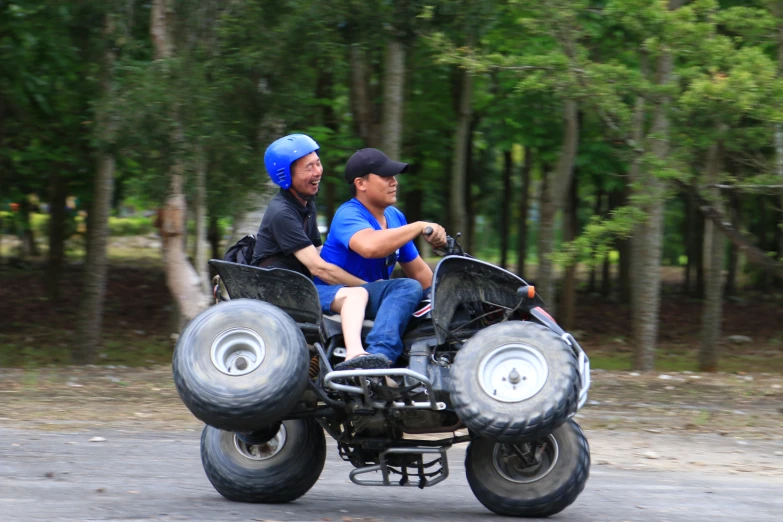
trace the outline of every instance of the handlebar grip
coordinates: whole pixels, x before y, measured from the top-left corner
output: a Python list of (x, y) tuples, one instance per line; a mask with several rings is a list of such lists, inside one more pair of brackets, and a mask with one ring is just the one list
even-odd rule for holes
[(423, 233), (425, 236), (430, 236), (434, 231), (432, 227), (430, 226), (426, 226)]

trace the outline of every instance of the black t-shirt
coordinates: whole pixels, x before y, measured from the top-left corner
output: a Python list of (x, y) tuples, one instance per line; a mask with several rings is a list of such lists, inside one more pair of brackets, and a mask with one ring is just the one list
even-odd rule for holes
[(311, 277), (310, 271), (292, 254), (310, 245), (317, 247), (322, 244), (316, 218), (316, 208), (312, 199), (305, 207), (290, 191), (282, 190), (271, 200), (264, 215), (257, 234), (253, 257), (252, 264), (264, 267), (274, 267), (290, 269)]

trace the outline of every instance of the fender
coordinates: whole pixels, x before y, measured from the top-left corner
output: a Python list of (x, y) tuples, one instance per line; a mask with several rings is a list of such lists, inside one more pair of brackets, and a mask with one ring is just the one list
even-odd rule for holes
[(445, 343), (448, 329), (457, 308), (460, 304), (475, 302), (487, 302), (511, 309), (519, 304), (518, 288), (528, 285), (523, 279), (508, 271), (486, 262), (473, 258), (461, 256), (449, 256), (442, 259), (436, 267), (433, 278), (432, 305), (432, 318), (438, 342)]

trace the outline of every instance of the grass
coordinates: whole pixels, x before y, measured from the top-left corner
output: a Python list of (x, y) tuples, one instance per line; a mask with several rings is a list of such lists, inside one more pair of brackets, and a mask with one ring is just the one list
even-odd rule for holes
[[(725, 351), (719, 358), (719, 371), (731, 373), (783, 373), (783, 358), (778, 350), (771, 348), (763, 351), (749, 352)], [(663, 346), (658, 349), (655, 359), (655, 371), (664, 372), (681, 372), (688, 371), (699, 372), (698, 349), (687, 347), (669, 347)], [(633, 367), (633, 354), (625, 350), (621, 352), (611, 348), (599, 348), (591, 349), (589, 342), (585, 348), (590, 359), (591, 368), (614, 371), (630, 371)]]
[[(34, 368), (51, 365), (71, 365), (70, 345), (73, 335), (72, 331), (42, 328), (36, 325), (33, 337), (31, 326), (29, 331), (0, 335), (0, 367)], [(98, 354), (96, 364), (103, 365), (119, 365), (131, 367), (142, 367), (161, 364), (170, 364), (173, 351), (173, 339), (159, 333), (136, 333), (132, 331), (109, 330), (104, 332), (103, 345)], [(719, 370), (728, 373), (783, 373), (783, 359), (778, 350), (772, 350), (741, 353), (734, 351), (723, 354), (719, 360)], [(655, 360), (655, 372), (698, 372), (698, 350), (687, 347), (664, 347), (658, 350)], [(610, 371), (632, 371), (632, 355), (626, 347), (599, 346), (591, 348), (587, 342), (585, 347), (590, 358), (591, 368)]]
[[(0, 367), (32, 369), (51, 365), (63, 366), (72, 364), (70, 346), (62, 346), (62, 339), (69, 339), (73, 337), (72, 331), (53, 329), (33, 339), (23, 334), (8, 334), (0, 336)], [(102, 347), (98, 353), (96, 364), (135, 367), (143, 367), (170, 363), (173, 350), (173, 340), (161, 335), (134, 336), (128, 334), (109, 331), (104, 333)]]

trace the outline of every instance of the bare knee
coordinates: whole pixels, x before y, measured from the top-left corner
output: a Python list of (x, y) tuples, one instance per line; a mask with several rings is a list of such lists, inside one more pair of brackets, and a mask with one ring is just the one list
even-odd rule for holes
[(350, 288), (345, 288), (347, 293), (346, 300), (354, 304), (365, 306), (369, 299), (369, 293), (365, 288), (361, 287), (354, 287)]
[(366, 307), (369, 297), (367, 290), (361, 287), (342, 287), (337, 293), (331, 306), (331, 310), (337, 313), (341, 313), (345, 306), (358, 306), (364, 308)]

